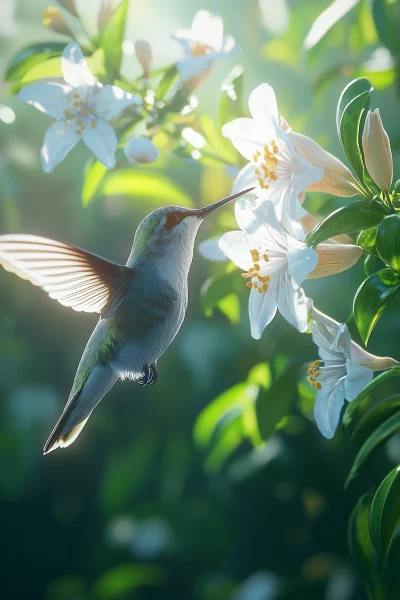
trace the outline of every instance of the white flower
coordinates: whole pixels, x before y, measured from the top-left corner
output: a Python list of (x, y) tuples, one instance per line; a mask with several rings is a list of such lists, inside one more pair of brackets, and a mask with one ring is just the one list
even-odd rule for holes
[(355, 399), (362, 390), (371, 380), (373, 376), (373, 371), (384, 370), (399, 365), (394, 359), (387, 357), (377, 357), (367, 352), (352, 340), (346, 325), (339, 323), (312, 307), (309, 328), (312, 334), (313, 340), (319, 348), (319, 355), (321, 360), (317, 360), (310, 366), (308, 380), (317, 391), (314, 412), (316, 422), (321, 433), (327, 438), (332, 438), (337, 428), (345, 399), (349, 401)]
[(239, 174), (234, 185), (234, 189), (245, 189), (253, 186), (257, 186), (257, 196), (263, 200), (270, 200), (276, 205), (278, 219), (286, 224), (291, 221), (297, 221), (297, 195), (322, 178), (324, 174), (323, 169), (310, 163), (296, 152), (289, 136), (279, 125), (279, 116), (275, 94), (271, 86), (267, 84), (262, 84), (251, 93), (249, 100), (249, 108), (252, 118), (239, 118), (225, 125), (222, 129), (223, 135), (230, 139), (239, 152), (250, 162)]
[(74, 146), (82, 139), (87, 146), (104, 166), (111, 169), (115, 166), (115, 154), (117, 147), (117, 137), (109, 121), (127, 106), (140, 103), (141, 99), (113, 85), (103, 86), (95, 80), (89, 69), (78, 44), (72, 42), (64, 50), (61, 63), (65, 84), (50, 82), (29, 84), (18, 93), (20, 100), (28, 103), (57, 120), (47, 130), (41, 152), (42, 169), (47, 173), (51, 172), (67, 155)]
[(246, 285), (250, 288), (249, 309), (252, 336), (256, 339), (260, 338), (264, 329), (272, 320), (278, 310), (286, 320), (300, 331), (306, 332), (308, 316), (307, 299), (301, 286), (306, 277), (316, 267), (318, 260), (317, 252), (291, 236), (285, 231), (278, 221), (274, 205), (270, 202), (263, 202), (255, 208), (247, 207), (245, 198), (236, 202), (236, 219), (242, 231), (228, 232), (221, 237), (219, 244), (223, 253), (242, 269), (247, 271), (241, 275), (247, 280)]
[(153, 162), (157, 160), (160, 154), (158, 149), (148, 138), (132, 136), (128, 141), (124, 149), (124, 152), (129, 161), (134, 164), (145, 164)]
[(231, 54), (235, 47), (235, 42), (233, 36), (223, 36), (223, 19), (219, 16), (213, 15), (205, 10), (199, 10), (194, 17), (191, 29), (178, 29), (172, 37), (182, 45), (184, 49), (186, 57), (177, 63), (178, 71), (183, 82), (196, 78), (196, 86), (200, 81), (199, 76), (207, 74), (211, 67), (214, 60)]

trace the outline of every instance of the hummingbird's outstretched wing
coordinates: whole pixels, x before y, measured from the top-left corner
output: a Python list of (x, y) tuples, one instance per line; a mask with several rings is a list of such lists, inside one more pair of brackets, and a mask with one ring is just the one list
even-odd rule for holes
[(128, 284), (134, 274), (134, 270), (128, 267), (111, 262), (91, 253), (68, 244), (32, 235), (16, 234), (0, 236), (0, 264), (8, 271), (12, 272), (36, 285), (41, 287), (54, 299), (65, 306), (69, 306), (77, 311), (94, 312), (108, 311), (117, 308), (124, 298)]

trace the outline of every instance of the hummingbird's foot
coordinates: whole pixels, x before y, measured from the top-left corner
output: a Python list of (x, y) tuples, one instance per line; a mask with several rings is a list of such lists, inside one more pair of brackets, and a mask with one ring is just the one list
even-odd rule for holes
[(149, 366), (145, 365), (141, 374), (137, 381), (140, 385), (145, 386), (149, 386), (153, 385), (156, 381), (158, 377), (158, 367), (156, 362), (155, 362)]

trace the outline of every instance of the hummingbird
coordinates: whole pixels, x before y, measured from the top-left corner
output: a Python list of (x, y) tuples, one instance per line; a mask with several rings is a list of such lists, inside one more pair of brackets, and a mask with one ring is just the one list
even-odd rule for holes
[(77, 311), (100, 314), (100, 318), (85, 348), (76, 373), (68, 401), (43, 449), (44, 455), (58, 448), (65, 448), (74, 442), (82, 430), (95, 407), (118, 380), (132, 380), (143, 386), (154, 385), (158, 376), (158, 360), (174, 339), (182, 325), (188, 302), (188, 275), (192, 260), (196, 234), (204, 218), (220, 207), (254, 189), (250, 188), (200, 209), (192, 209), (175, 206), (167, 206), (156, 209), (143, 219), (136, 230), (130, 255), (125, 265), (118, 264), (69, 244), (33, 235), (13, 234), (0, 236), (0, 264), (7, 270), (40, 287), (60, 303)]

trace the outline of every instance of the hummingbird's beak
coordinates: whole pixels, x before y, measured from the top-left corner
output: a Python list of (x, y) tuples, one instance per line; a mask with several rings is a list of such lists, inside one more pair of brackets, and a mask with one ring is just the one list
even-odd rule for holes
[(197, 218), (203, 219), (212, 212), (216, 209), (244, 195), (250, 192), (256, 188), (253, 187), (248, 189), (244, 190), (225, 198), (214, 203), (206, 207), (199, 209), (195, 211)]

